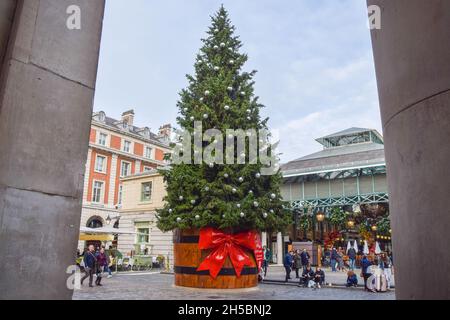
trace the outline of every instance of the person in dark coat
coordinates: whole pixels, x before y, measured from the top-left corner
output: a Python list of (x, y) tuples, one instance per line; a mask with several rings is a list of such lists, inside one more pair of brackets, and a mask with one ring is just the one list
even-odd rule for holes
[(96, 256), (97, 260), (97, 271), (96, 269), (97, 278), (95, 282), (97, 286), (102, 286), (101, 282), (102, 278), (102, 276), (105, 266), (107, 266), (108, 262), (108, 259), (105, 252), (105, 249), (102, 247), (99, 251)]
[(369, 260), (366, 255), (364, 255), (361, 261), (361, 267), (362, 269), (361, 274), (364, 279), (364, 282), (365, 290), (370, 291), (367, 286), (367, 282), (368, 278), (372, 275), (369, 270), (372, 265), (372, 264)]
[(303, 272), (309, 264), (310, 256), (306, 249), (303, 249), (302, 253), (301, 254), (301, 261), (303, 268)]
[(310, 280), (314, 280), (315, 274), (315, 273), (311, 267), (309, 266), (311, 265), (307, 265), (305, 269), (302, 274), (302, 277), (300, 281), (300, 284), (303, 284), (304, 287), (308, 287), (309, 282)]
[(290, 273), (291, 273), (291, 269), (293, 262), (293, 257), (291, 252), (287, 252), (284, 258), (284, 265), (286, 273), (285, 283), (286, 281), (287, 283), (290, 278), (291, 280)]
[(269, 248), (266, 247), (268, 246), (264, 246), (263, 248), (264, 252), (264, 259), (263, 263), (264, 277), (268, 276), (267, 275), (268, 268), (271, 260), (272, 260), (272, 254)]
[(339, 256), (337, 251), (336, 248), (333, 247), (330, 256), (330, 261), (332, 272), (336, 272), (336, 267), (337, 261)]
[(321, 286), (325, 284), (325, 274), (323, 270), (319, 267), (317, 267), (315, 272), (314, 275), (314, 279), (317, 288), (321, 288)]
[(356, 274), (352, 271), (348, 271), (347, 276), (348, 276), (347, 279), (346, 287), (357, 287), (358, 283), (358, 280)]
[(349, 258), (349, 266), (352, 271), (355, 269), (355, 265), (357, 253), (355, 249), (352, 246), (347, 252), (347, 254)]
[(296, 279), (298, 279), (300, 278), (299, 273), (299, 269), (301, 268), (302, 264), (301, 259), (301, 255), (299, 250), (296, 250), (296, 251), (293, 258), (294, 261), (293, 264), (296, 274)]
[(81, 280), (81, 285), (85, 279), (89, 277), (89, 287), (93, 287), (93, 277), (94, 273), (96, 270), (97, 260), (95, 256), (94, 250), (94, 246), (90, 245), (88, 249), (85, 253), (83, 258), (84, 262), (84, 269), (85, 275)]

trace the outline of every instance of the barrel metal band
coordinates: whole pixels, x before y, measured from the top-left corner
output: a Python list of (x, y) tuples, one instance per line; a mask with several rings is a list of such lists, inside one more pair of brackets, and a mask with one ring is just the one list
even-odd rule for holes
[[(191, 267), (175, 266), (173, 271), (177, 274), (201, 275), (208, 275), (210, 274), (208, 270), (202, 271), (197, 271), (197, 267)], [(236, 276), (236, 272), (235, 272), (234, 268), (222, 268), (220, 272), (219, 271), (219, 276)], [(258, 270), (256, 267), (248, 268), (246, 267), (242, 270), (241, 275), (254, 275), (258, 274)]]

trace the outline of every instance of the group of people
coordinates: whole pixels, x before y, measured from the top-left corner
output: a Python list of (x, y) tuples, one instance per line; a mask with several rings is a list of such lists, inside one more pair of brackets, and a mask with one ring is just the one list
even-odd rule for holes
[[(332, 272), (342, 271), (343, 272), (347, 271), (347, 270), (344, 259), (345, 253), (341, 247), (340, 246), (337, 250), (334, 246), (329, 253), (327, 253), (329, 256), (330, 261), (330, 265)], [(355, 269), (356, 263), (357, 254), (356, 250), (352, 247), (347, 251), (348, 260), (348, 264), (349, 270), (353, 271)]]
[[(358, 276), (356, 272), (356, 263), (358, 259), (361, 270), (360, 276), (364, 281), (365, 290), (373, 292), (378, 291), (384, 291), (389, 289), (391, 285), (393, 272), (392, 271), (393, 265), (392, 254), (388, 253), (382, 253), (370, 258), (366, 255), (360, 256), (354, 248), (349, 248), (346, 253), (340, 248), (337, 249), (333, 247), (327, 253), (330, 263), (331, 271), (335, 272), (339, 271), (347, 271), (347, 276), (346, 287), (358, 287)], [(295, 270), (295, 276), (299, 281), (299, 286), (314, 288), (321, 288), (325, 283), (325, 273), (320, 266), (313, 269), (310, 262), (311, 257), (307, 250), (304, 249), (287, 252), (284, 258), (283, 264), (286, 272), (285, 278), (285, 282), (291, 280), (291, 273)], [(264, 246), (263, 277), (266, 277), (269, 264), (272, 259), (272, 252)], [(369, 286), (368, 281), (372, 281)]]
[(93, 282), (94, 275), (96, 275), (95, 285), (102, 286), (101, 282), (104, 271), (108, 273), (108, 278), (112, 277), (112, 273), (110, 267), (110, 257), (106, 253), (104, 247), (99, 248), (95, 249), (94, 245), (89, 245), (89, 247), (84, 251), (82, 260), (81, 265), (84, 269), (85, 274), (81, 280), (81, 286), (88, 277), (89, 279), (89, 287), (94, 287)]
[[(392, 277), (393, 273), (392, 272), (393, 264), (392, 255), (386, 253), (382, 253), (379, 255), (375, 256), (373, 260), (369, 260), (368, 256), (364, 255), (361, 260), (361, 275), (364, 280), (364, 286), (366, 291), (384, 291), (389, 289), (391, 285)], [(373, 285), (368, 286), (368, 280), (370, 279), (375, 282), (375, 286)]]
[[(285, 282), (291, 279), (291, 271), (295, 269), (296, 279), (299, 279), (299, 285), (304, 287), (315, 288), (320, 288), (325, 282), (325, 274), (323, 270), (318, 266), (314, 271), (310, 264), (310, 256), (306, 249), (301, 250), (303, 251), (298, 250), (289, 252), (285, 255), (284, 260), (284, 266), (286, 273)], [(299, 271), (302, 270), (301, 275), (300, 275)]]

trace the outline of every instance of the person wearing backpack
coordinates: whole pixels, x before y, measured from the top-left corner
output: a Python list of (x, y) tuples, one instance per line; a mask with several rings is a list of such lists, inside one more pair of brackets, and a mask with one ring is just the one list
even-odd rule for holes
[(355, 269), (355, 265), (357, 254), (356, 250), (352, 247), (351, 246), (347, 252), (347, 253), (349, 260), (349, 266), (351, 271), (354, 271)]

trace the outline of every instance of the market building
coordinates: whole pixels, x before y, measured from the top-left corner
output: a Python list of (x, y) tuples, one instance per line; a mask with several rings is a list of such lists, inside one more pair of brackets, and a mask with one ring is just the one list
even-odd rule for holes
[(121, 183), (123, 187), (123, 193), (122, 206), (120, 210), (120, 229), (130, 233), (118, 235), (118, 250), (126, 256), (151, 256), (167, 262), (170, 267), (173, 263), (173, 249), (172, 232), (163, 232), (157, 228), (156, 210), (161, 208), (165, 205), (163, 200), (166, 195), (166, 187), (162, 175), (156, 170), (145, 172), (122, 178)]
[[(268, 239), (275, 254), (280, 250), (286, 250), (288, 246), (297, 243), (311, 243), (311, 252), (317, 261), (316, 249), (318, 245), (324, 245), (331, 236), (336, 245), (345, 247), (349, 240), (362, 241), (358, 223), (373, 223), (369, 227), (370, 236), (381, 244), (384, 250), (390, 248), (390, 234), (376, 232), (376, 222), (383, 216), (389, 215), (389, 196), (386, 175), (386, 165), (384, 153), (384, 144), (382, 135), (375, 130), (362, 128), (350, 128), (315, 140), (324, 147), (321, 151), (305, 156), (282, 165), (283, 182), (281, 192), (284, 199), (290, 203), (293, 210), (294, 223), (283, 237), (274, 235)], [(347, 214), (348, 218), (344, 226), (338, 227), (328, 219), (332, 211), (337, 208)], [(283, 245), (278, 244), (280, 239), (284, 241)], [(280, 262), (279, 254), (276, 262)]]
[[(109, 117), (102, 111), (93, 113), (91, 125), (89, 145), (84, 180), (84, 184), (81, 221), (80, 227), (97, 228), (110, 226), (118, 228), (120, 221), (120, 216), (119, 212), (124, 194), (121, 178), (153, 170), (158, 167), (167, 165), (165, 155), (171, 152), (170, 145), (171, 125), (165, 125), (160, 128), (158, 134), (153, 133), (148, 127), (141, 128), (134, 125), (134, 111), (130, 110), (123, 113), (121, 119), (117, 120)], [(79, 250), (83, 249), (90, 240), (79, 240)], [(95, 244), (100, 244), (95, 239)], [(118, 244), (114, 242), (114, 247)]]

